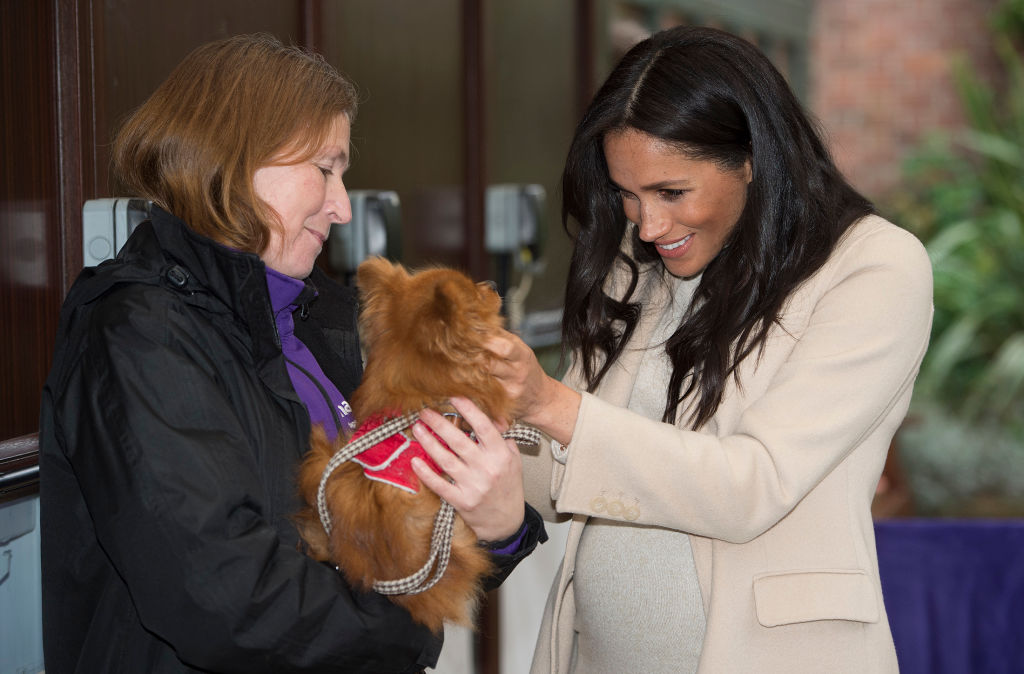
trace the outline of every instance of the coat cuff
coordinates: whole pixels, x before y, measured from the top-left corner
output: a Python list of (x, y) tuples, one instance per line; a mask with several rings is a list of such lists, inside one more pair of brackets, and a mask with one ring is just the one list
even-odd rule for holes
[[(488, 545), (496, 569), (484, 582), (484, 590), (489, 591), (498, 587), (524, 558), (531, 554), (538, 544), (546, 542), (548, 538), (541, 516), (533, 507), (525, 503), (525, 513), (523, 526), (520, 531), (504, 541), (499, 541)], [(513, 548), (511, 544), (517, 536), (522, 536), (518, 546)], [(492, 546), (499, 546), (504, 543), (508, 548), (508, 552)]]

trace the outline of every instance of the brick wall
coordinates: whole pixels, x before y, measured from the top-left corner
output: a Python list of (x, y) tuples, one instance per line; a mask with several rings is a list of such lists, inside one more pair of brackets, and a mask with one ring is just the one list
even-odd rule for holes
[(989, 73), (995, 73), (997, 61), (990, 46), (989, 16), (1000, 0), (816, 0), (811, 29), (809, 106), (822, 123), (839, 166), (858, 189), (874, 200), (883, 200), (891, 191), (899, 189), (902, 160), (930, 129), (957, 127), (964, 118), (950, 75), (953, 55), (964, 54)]

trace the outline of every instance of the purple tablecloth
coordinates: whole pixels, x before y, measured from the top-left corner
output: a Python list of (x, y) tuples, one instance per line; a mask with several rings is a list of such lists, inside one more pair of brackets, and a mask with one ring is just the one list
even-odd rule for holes
[(915, 519), (878, 521), (875, 526), (884, 599), (900, 663), (901, 674), (1024, 674), (1024, 521)]

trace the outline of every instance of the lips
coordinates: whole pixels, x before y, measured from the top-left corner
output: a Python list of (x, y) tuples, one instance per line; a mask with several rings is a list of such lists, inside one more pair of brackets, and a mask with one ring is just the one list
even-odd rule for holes
[(312, 229), (307, 229), (310, 233), (319, 240), (321, 246), (326, 242), (326, 236)]
[(668, 252), (676, 250), (688, 243), (694, 236), (692, 233), (682, 239), (669, 244), (657, 244), (657, 247), (662, 251)]

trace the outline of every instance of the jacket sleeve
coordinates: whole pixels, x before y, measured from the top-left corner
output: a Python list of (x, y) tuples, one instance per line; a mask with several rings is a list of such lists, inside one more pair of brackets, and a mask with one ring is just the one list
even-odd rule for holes
[[(484, 582), (484, 590), (489, 591), (498, 588), (521, 561), (535, 550), (536, 546), (547, 541), (548, 537), (541, 515), (527, 502), (525, 508), (524, 522), (519, 531), (512, 535), (508, 540), (490, 544), (495, 570)], [(518, 546), (512, 547), (512, 543), (521, 538)], [(497, 552), (493, 550), (508, 550), (503, 552)]]
[(74, 470), (101, 547), (125, 583), (143, 626), (173, 647), (180, 659), (192, 667), (225, 672), (413, 672), (435, 664), (441, 641), (381, 595), (353, 591), (336, 572), (283, 543), (277, 528), (267, 518), (264, 479), (291, 480), (291, 473), (270, 477), (258, 468), (259, 456), (276, 448), (250, 446), (245, 426), (266, 420), (239, 418), (238, 404), (217, 381), (216, 354), (182, 314), (138, 303), (102, 312), (91, 321), (82, 356), (70, 370), (56, 402), (66, 455)]
[(888, 422), (890, 437), (903, 417), (917, 371), (927, 346), (931, 321), (931, 266), (923, 247), (909, 234), (890, 225), (881, 236), (876, 229), (841, 251), (813, 281), (811, 291), (798, 293), (789, 315), (803, 314), (799, 335), (776, 331), (766, 350), (779, 349), (772, 341), (786, 342), (789, 350), (762, 391), (739, 390), (748, 397), (728, 431), (689, 431), (651, 420), (585, 392), (571, 443), (561, 457), (531, 460), (550, 465), (550, 498), (558, 512), (610, 516), (600, 508), (605, 496), (622, 495), (633, 520), (736, 543), (749, 541), (777, 523), (881, 424)]

